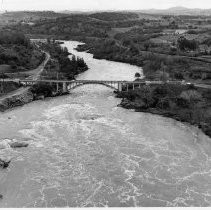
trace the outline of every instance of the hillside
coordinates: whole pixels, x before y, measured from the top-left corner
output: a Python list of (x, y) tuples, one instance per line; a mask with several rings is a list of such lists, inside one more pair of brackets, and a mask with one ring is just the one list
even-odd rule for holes
[(35, 21), (49, 19), (55, 19), (59, 17), (66, 16), (65, 14), (53, 12), (54, 11), (32, 11), (34, 12), (28, 11), (18, 11), (16, 12), (9, 12), (0, 14), (0, 26), (8, 25), (12, 24), (16, 24), (22, 22), (27, 23), (31, 23)]
[(35, 46), (31, 44), (29, 39), (28, 39), (21, 33), (14, 32), (8, 31), (0, 31), (0, 73), (12, 72), (25, 71), (35, 68), (42, 62), (44, 58), (44, 54), (37, 50)]
[(211, 9), (193, 9), (182, 7), (172, 7), (172, 8), (161, 10), (157, 9), (141, 10), (139, 11), (141, 12), (151, 14), (155, 14), (172, 15), (187, 15), (204, 16), (210, 16), (211, 14)]
[(45, 34), (56, 36), (61, 38), (66, 39), (74, 37), (90, 37), (103, 38), (107, 38), (109, 33), (112, 32), (112, 29), (121, 28), (127, 28), (139, 26), (142, 26), (145, 19), (140, 17), (138, 14), (125, 12), (127, 13), (114, 12), (110, 13), (111, 12), (102, 12), (104, 13), (84, 14), (69, 15), (65, 17), (60, 17), (56, 19), (49, 19), (41, 21), (36, 21), (34, 26), (28, 25), (18, 24), (13, 26), (11, 30), (21, 30), (27, 34)]
[(131, 19), (137, 19), (140, 17), (137, 14), (133, 13), (123, 13), (107, 12), (103, 12), (99, 13), (95, 13), (88, 16), (91, 17), (95, 18), (99, 20), (108, 21), (123, 21)]
[(162, 80), (170, 80), (174, 79), (181, 80), (210, 80), (211, 76), (211, 56), (210, 33), (211, 35), (210, 21), (200, 20), (194, 16), (160, 16), (152, 15), (156, 19), (146, 19), (138, 13), (118, 12), (104, 12), (100, 13), (71, 15), (48, 20), (38, 21), (33, 26), (18, 24), (9, 28), (10, 30), (21, 31), (33, 37), (46, 37), (63, 40), (77, 40), (85, 42), (86, 44), (77, 48), (81, 51), (87, 50), (94, 55), (95, 58), (124, 62), (143, 67), (144, 73), (149, 79)]

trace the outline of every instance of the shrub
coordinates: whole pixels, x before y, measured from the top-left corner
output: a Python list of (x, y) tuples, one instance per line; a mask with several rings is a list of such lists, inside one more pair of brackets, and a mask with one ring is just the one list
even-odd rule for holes
[(202, 100), (202, 96), (198, 91), (194, 90), (186, 90), (188, 91), (183, 91), (180, 96), (180, 98), (181, 98), (188, 101), (190, 103), (198, 102)]
[(183, 51), (188, 50), (196, 50), (198, 47), (198, 43), (194, 40), (189, 40), (184, 37), (180, 37), (177, 42), (178, 44), (179, 49)]
[(31, 90), (33, 94), (38, 95), (45, 95), (43, 96), (48, 97), (52, 95), (52, 90), (53, 92), (54, 88), (52, 85), (49, 84), (40, 83), (33, 85), (33, 86)]

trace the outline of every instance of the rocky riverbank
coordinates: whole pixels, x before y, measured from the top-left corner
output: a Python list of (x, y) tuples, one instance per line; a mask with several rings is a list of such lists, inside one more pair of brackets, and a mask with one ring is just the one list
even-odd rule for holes
[(3, 99), (0, 99), (0, 111), (3, 112), (9, 109), (19, 106), (21, 106), (28, 103), (32, 102), (34, 100), (34, 96), (30, 89), (31, 88), (25, 88), (21, 90), (20, 91), (13, 95), (8, 95), (8, 97), (4, 97)]
[[(62, 91), (56, 92), (53, 89), (53, 87), (49, 87), (44, 85), (40, 85), (38, 84), (37, 86), (24, 88), (15, 94), (12, 95), (8, 95), (8, 97), (4, 97), (3, 99), (0, 99), (0, 112), (3, 112), (12, 108), (19, 107), (17, 106), (22, 106), (29, 103), (33, 101), (39, 100), (43, 100), (47, 97), (55, 97), (65, 95), (69, 93), (63, 93)], [(49, 89), (46, 91), (47, 87)]]
[(137, 112), (143, 112), (160, 115), (166, 117), (172, 118), (178, 121), (182, 122), (186, 122), (199, 128), (207, 135), (211, 138), (211, 120), (210, 93), (208, 90), (196, 89), (190, 89), (187, 87), (173, 87), (164, 86), (160, 87), (142, 87), (142, 90), (129, 91), (128, 93), (120, 92), (117, 93), (117, 98), (123, 98), (119, 106), (128, 109), (133, 109)]

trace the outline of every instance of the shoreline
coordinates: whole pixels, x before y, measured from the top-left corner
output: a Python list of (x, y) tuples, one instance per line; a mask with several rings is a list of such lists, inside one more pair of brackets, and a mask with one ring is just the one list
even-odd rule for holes
[[(122, 99), (121, 103), (117, 105), (119, 107), (130, 110), (134, 110), (134, 112), (138, 112), (147, 113), (164, 117), (172, 119), (182, 123), (187, 123), (187, 124), (195, 127), (199, 129), (206, 135), (211, 138), (211, 128), (209, 128), (206, 124), (202, 122), (198, 123), (192, 121), (192, 122), (181, 118), (177, 113), (169, 112), (171, 111), (166, 111), (156, 108), (146, 108), (148, 109), (142, 108), (138, 108), (136, 104), (133, 102), (127, 99), (122, 98)], [(122, 97), (118, 97), (118, 93), (114, 93), (116, 94), (116, 97), (120, 98)]]
[(27, 87), (29, 88), (25, 88), (21, 93), (14, 94), (16, 95), (9, 96), (1, 100), (0, 98), (0, 113), (3, 113), (7, 111), (12, 110), (12, 109), (21, 106), (25, 106), (23, 105), (28, 104), (35, 101), (44, 100), (47, 98), (53, 98), (66, 95), (70, 95), (69, 94), (68, 92), (62, 93), (63, 92), (54, 93), (53, 91), (51, 96), (46, 96), (45, 98), (44, 94), (41, 94), (37, 95), (32, 92), (31, 87)]

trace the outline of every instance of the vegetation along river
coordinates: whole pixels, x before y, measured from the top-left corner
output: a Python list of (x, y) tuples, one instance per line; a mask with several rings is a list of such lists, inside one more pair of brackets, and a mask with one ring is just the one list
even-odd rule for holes
[[(8, 148), (0, 149), (0, 158), (13, 159), (8, 169), (0, 169), (0, 194), (4, 195), (0, 202), (0, 207), (43, 207), (122, 206), (211, 206), (211, 139), (194, 127), (163, 117), (145, 113), (136, 113), (132, 110), (127, 110), (116, 106), (121, 102), (115, 96), (112, 89), (98, 85), (87, 85), (74, 89), (70, 95), (31, 103), (22, 107), (0, 114), (0, 142), (6, 142), (13, 139), (29, 142), (29, 148), (14, 149)], [(94, 59), (92, 55), (84, 52), (77, 52), (73, 49), (79, 44), (71, 41), (64, 44), (70, 51), (79, 56), (84, 58), (90, 69), (78, 77), (78, 79), (111, 80), (134, 80), (134, 76), (137, 71), (142, 72), (140, 68), (126, 64)]]

